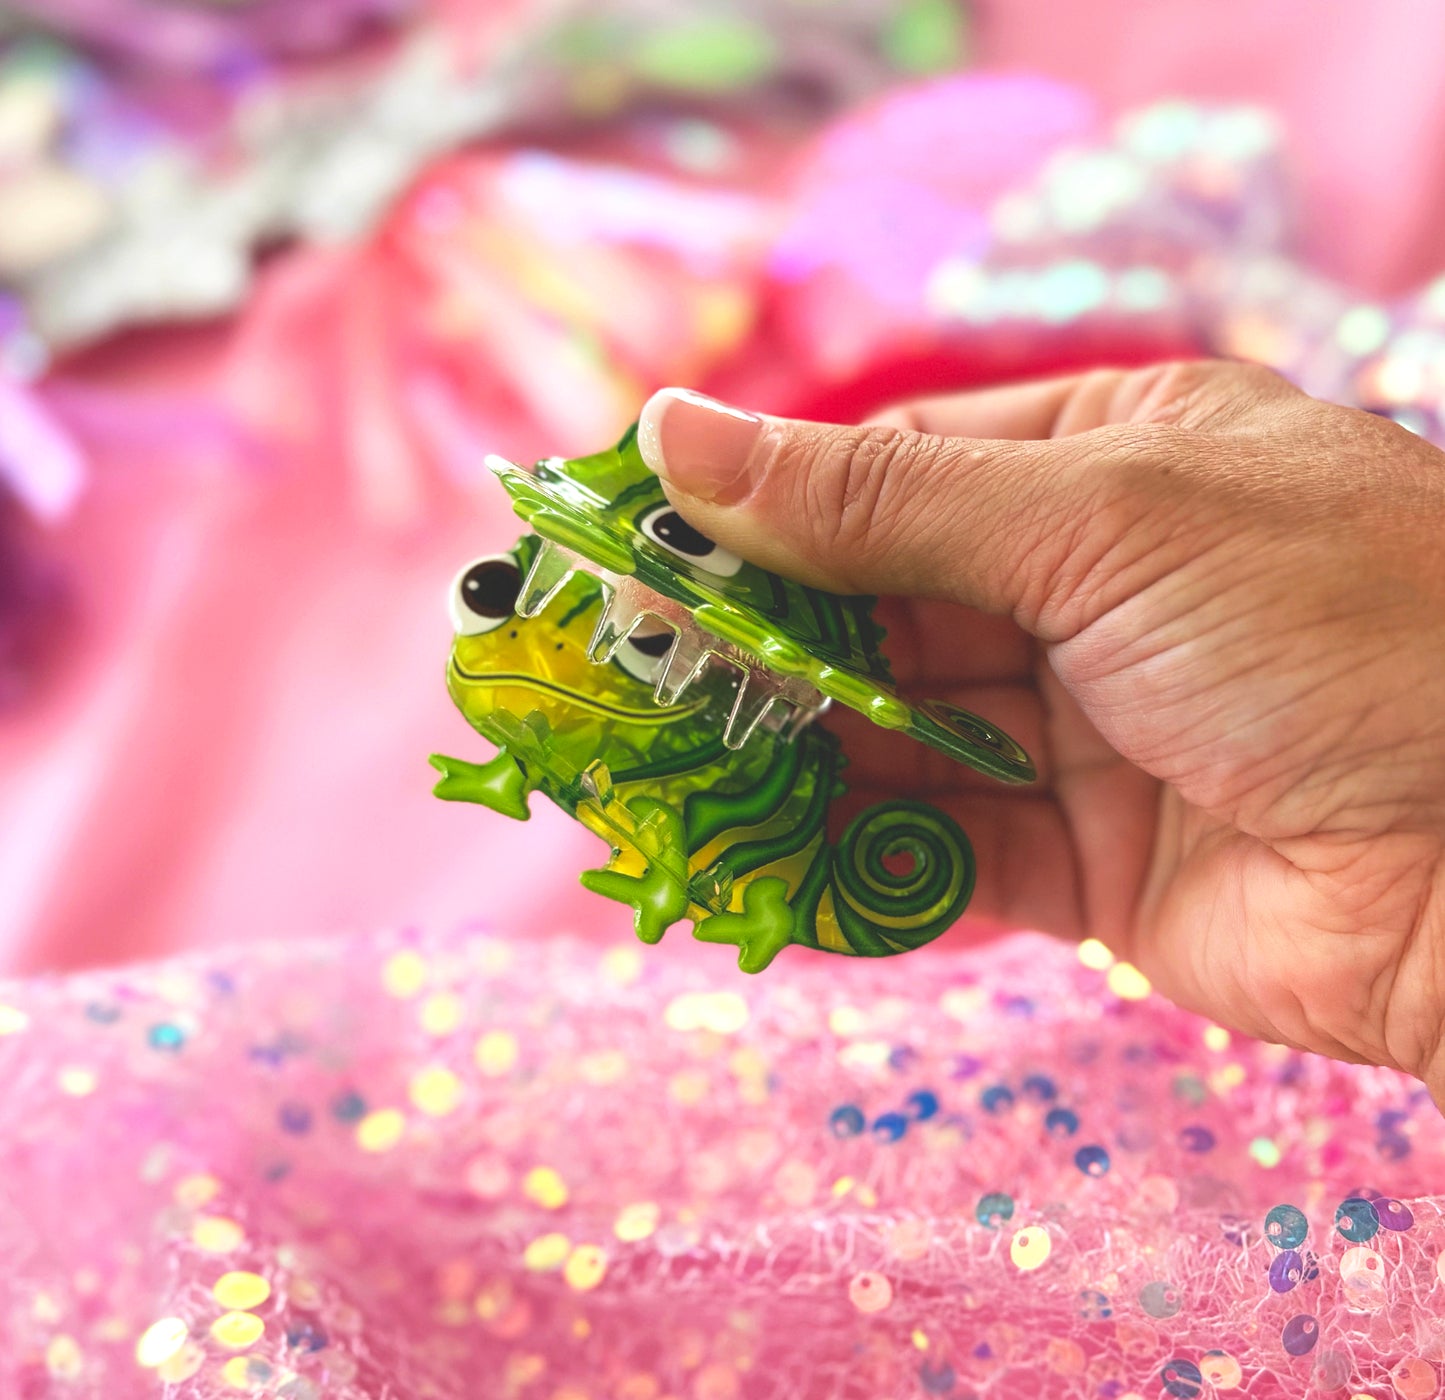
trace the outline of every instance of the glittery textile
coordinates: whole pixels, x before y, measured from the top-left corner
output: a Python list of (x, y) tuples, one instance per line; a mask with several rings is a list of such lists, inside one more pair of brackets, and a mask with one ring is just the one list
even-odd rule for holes
[(1062, 1397), (1435, 1395), (1445, 1361), (1445, 1126), (1416, 1083), (1238, 1039), (1154, 999), (1134, 970), (1029, 936), (980, 952), (926, 950), (902, 965), (828, 966), (786, 956), (766, 979), (717, 974), (684, 945), (655, 952), (466, 932), (287, 947), (0, 989), (0, 1251), (0, 1394), (26, 1396), (218, 1396), (661, 1397)]

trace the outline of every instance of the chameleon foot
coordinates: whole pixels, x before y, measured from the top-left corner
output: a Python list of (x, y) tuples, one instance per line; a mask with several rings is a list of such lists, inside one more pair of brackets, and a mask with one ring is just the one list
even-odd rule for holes
[(445, 800), (473, 802), (519, 820), (526, 820), (531, 816), (525, 799), (530, 788), (525, 769), (504, 747), (488, 764), (480, 765), (438, 754), (431, 755), (428, 762), (443, 775), (433, 789), (434, 795)]
[(788, 902), (788, 885), (782, 878), (767, 876), (753, 880), (744, 887), (742, 911), (719, 913), (700, 921), (695, 928), (695, 937), (702, 941), (731, 944), (739, 947), (739, 968), (753, 974), (765, 969), (781, 949), (792, 941), (794, 914)]
[(581, 883), (588, 891), (631, 905), (635, 912), (634, 926), (638, 937), (648, 945), (659, 942), (667, 928), (684, 917), (688, 906), (687, 889), (688, 871), (686, 835), (680, 814), (672, 806), (647, 798), (637, 798), (627, 806), (637, 823), (628, 840), (645, 862), (645, 869), (639, 876), (610, 868), (622, 855), (616, 853), (608, 867), (583, 873)]

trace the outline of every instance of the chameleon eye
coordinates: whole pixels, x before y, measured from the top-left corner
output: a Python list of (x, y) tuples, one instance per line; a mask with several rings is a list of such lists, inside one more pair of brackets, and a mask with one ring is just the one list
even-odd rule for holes
[(511, 556), (501, 555), (478, 560), (466, 567), (455, 580), (451, 598), (451, 618), (455, 631), (461, 635), (474, 635), (489, 632), (512, 618), (522, 582), (521, 570)]
[(648, 624), (644, 622), (621, 644), (614, 658), (626, 673), (649, 686), (655, 685), (665, 658), (671, 650), (677, 635), (669, 626), (661, 625), (655, 630), (647, 630)]
[(736, 555), (716, 544), (694, 528), (673, 507), (665, 506), (649, 512), (639, 523), (639, 529), (651, 540), (674, 555), (709, 573), (724, 577), (734, 576), (742, 566), (742, 560)]

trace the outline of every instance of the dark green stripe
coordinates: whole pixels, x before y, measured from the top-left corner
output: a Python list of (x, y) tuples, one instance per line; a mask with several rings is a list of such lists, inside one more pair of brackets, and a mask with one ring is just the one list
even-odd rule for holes
[(833, 853), (832, 844), (824, 840), (790, 903), (796, 915), (793, 941), (815, 948), (820, 947), (816, 930), (816, 915), (831, 872)]
[(800, 851), (822, 832), (831, 794), (833, 772), (832, 751), (819, 747), (813, 774), (814, 784), (806, 811), (790, 829), (776, 836), (739, 843), (729, 848), (720, 858), (718, 863), (726, 867), (736, 879)]
[(652, 762), (612, 773), (613, 783), (626, 783), (671, 777), (721, 762), (729, 752), (720, 738)]
[(731, 828), (757, 825), (772, 816), (792, 792), (802, 765), (805, 741), (789, 744), (774, 741), (772, 761), (756, 783), (736, 793), (701, 791), (690, 793), (685, 801), (684, 818), (690, 854), (699, 851), (715, 838)]

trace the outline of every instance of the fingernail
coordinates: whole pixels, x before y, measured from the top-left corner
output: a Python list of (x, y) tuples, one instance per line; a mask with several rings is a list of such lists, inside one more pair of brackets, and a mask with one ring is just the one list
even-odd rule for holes
[(654, 473), (683, 492), (701, 500), (725, 503), (742, 495), (746, 486), (746, 469), (758, 439), (762, 418), (688, 389), (666, 388), (651, 396), (639, 419), (638, 442), (644, 461)]

